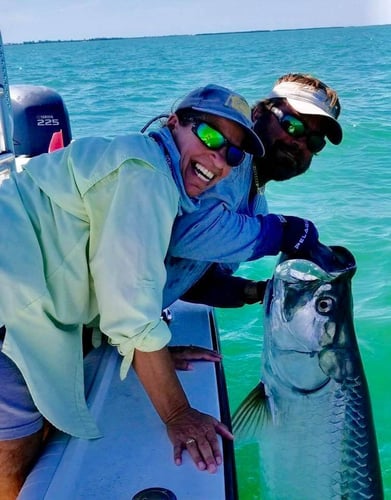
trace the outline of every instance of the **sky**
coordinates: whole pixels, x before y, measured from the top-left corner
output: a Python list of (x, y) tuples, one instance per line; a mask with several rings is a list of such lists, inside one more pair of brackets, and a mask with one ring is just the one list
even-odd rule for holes
[(86, 39), (100, 37), (129, 37), (175, 35), (220, 32), (263, 30), (294, 29), (335, 26), (350, 26), (391, 24), (391, 0), (183, 0), (9, 0), (0, 0), (0, 29), (4, 43), (17, 43), (25, 41)]

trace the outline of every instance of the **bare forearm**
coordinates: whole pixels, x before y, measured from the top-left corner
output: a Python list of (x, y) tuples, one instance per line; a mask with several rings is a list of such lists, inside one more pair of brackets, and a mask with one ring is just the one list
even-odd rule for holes
[(148, 353), (135, 350), (133, 362), (134, 369), (162, 420), (166, 423), (168, 435), (173, 445), (174, 460), (177, 465), (181, 465), (183, 449), (187, 449), (199, 470), (214, 473), (222, 462), (222, 455), (216, 432), (228, 439), (233, 439), (233, 436), (225, 425), (211, 416), (202, 413), (190, 407), (187, 398), (177, 377), (171, 357), (167, 347), (157, 351)]
[(189, 403), (176, 374), (170, 353), (166, 347), (160, 350), (152, 352), (144, 352), (136, 350), (134, 355), (133, 366), (153, 405), (164, 423), (167, 423), (185, 410), (189, 408)]

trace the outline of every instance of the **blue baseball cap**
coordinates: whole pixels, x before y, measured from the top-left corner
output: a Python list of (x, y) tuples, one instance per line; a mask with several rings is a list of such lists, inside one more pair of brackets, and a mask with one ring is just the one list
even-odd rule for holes
[(252, 128), (251, 113), (250, 107), (246, 100), (239, 94), (227, 88), (212, 84), (198, 88), (189, 93), (176, 107), (175, 111), (189, 108), (195, 110), (222, 117), (239, 124), (244, 130), (246, 135), (244, 145), (244, 150), (258, 157), (264, 156), (265, 151), (261, 140)]

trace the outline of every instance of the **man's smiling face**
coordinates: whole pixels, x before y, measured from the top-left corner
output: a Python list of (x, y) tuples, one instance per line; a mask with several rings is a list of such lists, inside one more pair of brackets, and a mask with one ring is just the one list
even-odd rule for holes
[[(171, 131), (181, 156), (180, 164), (185, 190), (190, 197), (196, 197), (202, 194), (206, 190), (210, 188), (229, 175), (232, 167), (227, 164), (226, 155), (227, 146), (225, 145), (216, 150), (209, 149), (197, 136), (191, 128), (195, 125), (191, 123), (184, 125), (180, 124), (177, 116), (174, 114), (169, 117), (167, 124)], [(208, 115), (207, 123), (217, 130), (232, 144), (240, 148), (245, 138), (245, 133), (241, 126), (227, 119), (212, 115)]]

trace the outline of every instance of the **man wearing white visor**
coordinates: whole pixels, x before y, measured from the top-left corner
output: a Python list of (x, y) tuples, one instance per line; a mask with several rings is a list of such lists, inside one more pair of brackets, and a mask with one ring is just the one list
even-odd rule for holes
[(326, 138), (333, 144), (338, 145), (342, 140), (342, 129), (337, 120), (341, 109), (337, 93), (319, 80), (309, 75), (289, 74), (280, 78), (267, 98), (259, 102), (254, 106), (252, 114), (256, 133), (265, 140), (266, 155), (261, 159), (253, 159), (256, 170), (255, 176), (259, 176), (259, 183), (263, 185), (270, 180), (282, 181), (294, 177), (306, 171), (310, 166), (313, 156), (319, 153), (326, 145)]
[[(202, 204), (204, 209), (192, 214), (184, 214), (176, 219), (168, 256), (166, 260), (167, 278), (164, 295), (166, 307), (181, 295), (188, 300), (223, 307), (237, 307), (244, 304), (263, 301), (264, 281), (255, 282), (230, 275), (241, 262), (258, 259), (269, 253), (274, 241), (273, 235), (267, 225), (268, 208), (265, 196), (265, 184), (271, 180), (283, 181), (302, 174), (308, 169), (314, 156), (324, 148), (327, 140), (336, 145), (342, 141), (342, 129), (337, 120), (341, 109), (337, 93), (331, 88), (313, 76), (304, 74), (287, 74), (278, 79), (268, 96), (254, 105), (252, 111), (255, 132), (261, 138), (265, 148), (265, 157), (257, 158), (247, 155), (246, 160), (230, 176), (203, 195)], [(298, 232), (301, 224), (305, 233), (305, 223), (303, 219), (296, 218)], [(196, 286), (191, 288), (197, 280), (203, 276)], [(221, 273), (221, 266), (225, 267), (225, 272)]]

